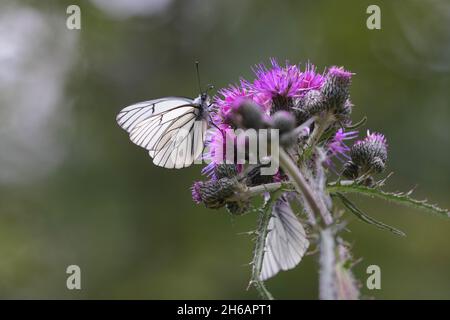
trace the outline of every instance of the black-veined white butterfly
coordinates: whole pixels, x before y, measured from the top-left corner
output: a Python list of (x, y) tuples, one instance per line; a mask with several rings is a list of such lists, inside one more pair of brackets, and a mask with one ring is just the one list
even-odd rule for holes
[(168, 97), (137, 103), (122, 109), (117, 116), (116, 120), (121, 127), (128, 132), (132, 142), (148, 150), (154, 164), (161, 167), (178, 169), (190, 166), (203, 152), (205, 140), (205, 136), (208, 124), (209, 99), (207, 93), (203, 93), (195, 99), (181, 97)]

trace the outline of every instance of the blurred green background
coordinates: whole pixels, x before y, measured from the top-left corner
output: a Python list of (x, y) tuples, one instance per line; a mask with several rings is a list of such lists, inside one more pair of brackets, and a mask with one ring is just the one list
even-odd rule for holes
[[(179, 171), (156, 168), (145, 151), (129, 142), (127, 135), (116, 125), (115, 116), (122, 107), (138, 101), (169, 95), (197, 96), (198, 92), (193, 62), (200, 59), (202, 80), (219, 88), (238, 81), (239, 77), (252, 78), (251, 66), (272, 57), (297, 63), (311, 61), (321, 70), (330, 65), (342, 65), (356, 73), (351, 92), (354, 105), (354, 121), (368, 115), (368, 128), (386, 133), (390, 147), (389, 170), (396, 172), (386, 188), (393, 191), (409, 189), (417, 184), (416, 198), (426, 198), (448, 208), (450, 187), (450, 4), (447, 0), (371, 1), (359, 0), (277, 1), (235, 0), (220, 1), (134, 0), (48, 1), (1, 1), (0, 9), (0, 298), (92, 298), (207, 299), (258, 298), (253, 288), (246, 292), (252, 248), (250, 238), (237, 233), (254, 229), (257, 220), (253, 214), (232, 219), (224, 210), (209, 210), (192, 202), (189, 189), (193, 181), (201, 178), (199, 165)], [(399, 238), (348, 217), (350, 232), (344, 236), (353, 245), (355, 256), (363, 259), (355, 268), (356, 275), (365, 283), (367, 265), (378, 264), (382, 272), (382, 290), (363, 290), (364, 296), (382, 299), (450, 299), (450, 221), (375, 200), (354, 198), (357, 204), (378, 219), (404, 230), (408, 237)], [(282, 273), (266, 283), (276, 298), (290, 299), (317, 299), (317, 256), (307, 256), (297, 269)], [(69, 291), (66, 287), (66, 266), (78, 264), (82, 271), (82, 291)], [(76, 3), (81, 7), (82, 27), (80, 31), (66, 29), (66, 7)], [(381, 6), (382, 30), (366, 29), (366, 9), (371, 3)]]

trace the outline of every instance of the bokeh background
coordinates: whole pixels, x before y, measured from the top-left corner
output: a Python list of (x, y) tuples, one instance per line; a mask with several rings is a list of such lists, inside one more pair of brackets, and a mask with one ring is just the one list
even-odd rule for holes
[[(0, 6), (0, 298), (224, 299), (257, 298), (255, 290), (246, 291), (252, 248), (250, 238), (237, 233), (254, 229), (257, 220), (254, 215), (232, 218), (224, 210), (212, 211), (192, 203), (189, 188), (193, 181), (201, 178), (199, 165), (179, 171), (154, 167), (145, 151), (129, 142), (126, 134), (116, 125), (115, 115), (122, 107), (138, 101), (169, 95), (197, 96), (198, 92), (193, 61), (200, 60), (202, 81), (218, 88), (238, 81), (240, 76), (252, 78), (251, 66), (272, 57), (297, 63), (311, 61), (321, 70), (330, 65), (342, 65), (356, 73), (351, 90), (355, 122), (367, 114), (369, 128), (385, 133), (390, 141), (389, 169), (395, 172), (386, 188), (393, 191), (409, 189), (417, 184), (416, 196), (450, 207), (450, 2), (446, 0), (348, 1), (166, 0), (4, 1)], [(400, 238), (362, 223), (348, 215), (350, 232), (344, 236), (353, 245), (355, 256), (363, 260), (353, 269), (364, 284), (367, 265), (378, 264), (382, 271), (382, 290), (363, 290), (364, 296), (382, 299), (450, 299), (450, 221), (376, 200), (353, 198), (357, 204), (378, 219), (403, 229), (409, 236)], [(308, 255), (297, 269), (282, 273), (266, 283), (276, 297), (287, 299), (315, 299), (317, 295), (317, 257)], [(69, 291), (66, 287), (66, 266), (78, 264), (82, 270), (82, 291)], [(366, 9), (371, 3), (381, 6), (382, 30), (366, 29)], [(67, 30), (66, 9), (71, 3), (81, 6), (82, 30)]]

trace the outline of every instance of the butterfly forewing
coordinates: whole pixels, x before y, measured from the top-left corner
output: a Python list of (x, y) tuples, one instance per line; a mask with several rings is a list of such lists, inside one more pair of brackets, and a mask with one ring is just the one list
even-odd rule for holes
[(129, 132), (130, 132), (140, 123), (144, 120), (150, 118), (151, 116), (158, 115), (162, 113), (166, 113), (172, 110), (177, 110), (180, 106), (192, 104), (192, 99), (181, 97), (166, 97), (168, 98), (163, 98), (146, 101), (134, 104), (127, 107), (121, 110), (117, 116), (116, 119), (119, 125), (124, 129)]
[(199, 112), (198, 107), (191, 105), (182, 105), (175, 109), (152, 116), (148, 119), (142, 121), (140, 124), (136, 125), (130, 133), (130, 139), (136, 144), (149, 150), (158, 150), (162, 148), (167, 139), (169, 139), (175, 134), (177, 130), (190, 121), (197, 118)]
[(205, 118), (200, 116), (204, 112), (203, 106), (191, 99), (174, 97), (172, 98), (163, 98), (135, 104), (125, 108), (118, 114), (117, 121), (121, 127), (129, 133), (131, 141), (140, 146), (148, 150), (155, 164), (167, 168), (181, 168), (189, 166), (202, 154), (204, 147), (204, 140), (207, 127), (207, 122)]

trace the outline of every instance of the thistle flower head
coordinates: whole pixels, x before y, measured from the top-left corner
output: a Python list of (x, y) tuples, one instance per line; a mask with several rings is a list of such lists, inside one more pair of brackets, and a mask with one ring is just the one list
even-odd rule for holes
[(294, 107), (294, 113), (296, 117), (298, 125), (304, 122), (312, 116), (320, 113), (326, 109), (325, 99), (321, 91), (317, 90), (310, 90), (304, 95), (296, 100), (296, 103)]
[(271, 64), (271, 68), (267, 68), (264, 64), (257, 65), (254, 70), (256, 78), (253, 84), (253, 88), (255, 92), (265, 95), (268, 98), (272, 98), (278, 95), (285, 96), (294, 96), (299, 86), (299, 78), (300, 72), (296, 66), (288, 65), (285, 67), (281, 67), (275, 59), (271, 58), (270, 60)]
[(354, 74), (348, 71), (341, 67), (332, 66), (328, 71), (325, 78), (325, 81), (321, 90), (327, 101), (328, 108), (336, 108), (338, 112), (345, 107), (345, 103), (349, 96), (349, 90), (351, 82), (351, 79)]
[(234, 191), (238, 188), (238, 184), (237, 180), (228, 178), (223, 178), (218, 180), (200, 181), (195, 182), (192, 187), (192, 196), (193, 200), (197, 203), (204, 203), (206, 207), (213, 208), (219, 208), (224, 206), (226, 202), (227, 198), (231, 197), (234, 193)]
[(357, 141), (352, 147), (350, 153), (352, 162), (362, 168), (363, 171), (372, 170), (378, 173), (383, 171), (387, 160), (387, 143), (386, 139), (383, 134), (377, 133), (370, 133), (370, 131), (367, 131), (367, 136), (362, 140)]
[(324, 76), (321, 74), (317, 73), (315, 66), (309, 63), (306, 66), (305, 71), (302, 72), (302, 89), (308, 89), (306, 90), (316, 89), (320, 89), (324, 82)]
[(256, 66), (255, 70), (256, 78), (252, 85), (252, 89), (254, 93), (260, 96), (264, 104), (270, 105), (274, 102), (276, 110), (283, 106), (276, 106), (280, 103), (289, 103), (288, 99), (303, 95), (307, 90), (320, 87), (323, 81), (323, 77), (315, 72), (315, 67), (309, 64), (303, 73), (297, 65), (291, 65), (287, 62), (285, 66), (280, 66), (276, 59), (270, 58), (271, 67), (269, 68), (262, 64)]
[(251, 101), (261, 106), (264, 112), (268, 112), (264, 107), (263, 102), (260, 96), (259, 96), (253, 92), (252, 86), (249, 82), (244, 79), (241, 79), (239, 85), (231, 85), (226, 88), (220, 89), (217, 94), (213, 99), (213, 104), (216, 112), (214, 117), (215, 123), (219, 123), (226, 122), (229, 114), (233, 109), (238, 108), (240, 104), (244, 101)]
[(218, 112), (217, 114), (218, 118), (216, 119), (218, 123), (219, 122), (223, 121), (228, 115), (232, 108), (236, 105), (243, 99), (248, 99), (252, 96), (247, 89), (247, 83), (242, 79), (240, 85), (231, 85), (227, 88), (220, 89), (217, 95), (213, 98), (213, 102)]
[(384, 146), (382, 147), (386, 148), (387, 146), (387, 141), (384, 135), (379, 133), (374, 132), (372, 133), (371, 134), (369, 130), (367, 132), (367, 137), (363, 140), (365, 140), (368, 142), (379, 144)]
[(334, 78), (339, 80), (340, 81), (345, 82), (349, 82), (354, 74), (354, 73), (347, 71), (346, 71), (343, 67), (333, 66), (329, 68), (328, 73), (328, 77)]
[(219, 179), (224, 178), (233, 178), (233, 177), (237, 176), (240, 171), (241, 167), (239, 165), (233, 164), (228, 164), (224, 163), (222, 164), (218, 164), (214, 169), (214, 173), (215, 177)]
[(261, 166), (257, 166), (255, 167), (249, 171), (246, 177), (246, 184), (249, 186), (254, 186), (273, 182), (274, 181), (273, 176), (267, 175), (262, 175), (261, 172)]

